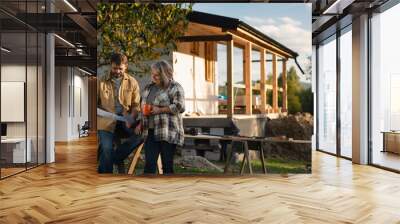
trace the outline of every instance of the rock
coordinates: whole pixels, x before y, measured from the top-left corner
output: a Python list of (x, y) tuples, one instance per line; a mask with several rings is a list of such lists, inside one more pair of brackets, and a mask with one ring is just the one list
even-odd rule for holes
[(223, 169), (220, 168), (206, 159), (206, 158), (199, 156), (186, 156), (184, 157), (183, 157), (175, 159), (174, 163), (177, 164), (178, 164), (184, 167), (198, 168), (203, 169), (216, 170), (220, 172), (223, 172)]
[(218, 161), (220, 158), (220, 151), (206, 151), (204, 155), (205, 158), (212, 161)]
[[(311, 140), (313, 133), (313, 116), (308, 113), (298, 113), (294, 115), (283, 116), (276, 119), (270, 120), (266, 123), (265, 129), (266, 137), (280, 137), (291, 138), (297, 140)], [(285, 159), (301, 160), (306, 161), (311, 161), (311, 144), (301, 144), (279, 143), (266, 143), (264, 149), (265, 153), (267, 157), (277, 157)]]
[(182, 157), (191, 156), (196, 156), (196, 150), (194, 149), (181, 149), (181, 155)]
[(269, 120), (266, 124), (265, 131), (267, 137), (284, 136), (298, 140), (310, 140), (313, 134), (313, 118), (311, 114), (307, 113), (296, 113), (298, 114), (280, 117), (276, 119)]

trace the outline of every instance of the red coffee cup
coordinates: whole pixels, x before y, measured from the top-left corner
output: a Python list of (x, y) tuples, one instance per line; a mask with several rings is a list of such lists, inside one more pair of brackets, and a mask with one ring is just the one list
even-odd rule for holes
[(150, 104), (144, 104), (142, 110), (144, 116), (149, 116), (151, 113), (152, 109), (152, 105)]

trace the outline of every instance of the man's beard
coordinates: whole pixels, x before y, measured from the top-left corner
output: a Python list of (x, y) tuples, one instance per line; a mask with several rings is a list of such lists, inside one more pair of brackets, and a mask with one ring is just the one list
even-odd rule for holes
[(123, 73), (111, 72), (112, 76), (115, 77), (121, 77)]

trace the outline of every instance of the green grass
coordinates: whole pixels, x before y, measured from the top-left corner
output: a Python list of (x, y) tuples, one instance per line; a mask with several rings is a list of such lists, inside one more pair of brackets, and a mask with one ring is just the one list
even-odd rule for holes
[[(307, 173), (306, 165), (307, 163), (306, 162), (298, 161), (292, 161), (280, 159), (274, 159), (270, 158), (272, 159), (266, 159), (266, 163), (267, 173), (283, 174), (292, 173)], [(253, 160), (251, 161), (253, 173), (257, 174), (261, 174), (263, 173), (261, 161), (257, 160)], [(240, 172), (241, 162), (237, 162), (239, 163), (232, 164), (229, 173), (232, 174), (239, 174)], [(244, 173), (249, 173), (247, 165), (244, 170)]]
[[(306, 173), (310, 173), (310, 170), (305, 169), (308, 162), (304, 161), (298, 161), (281, 159), (273, 158), (267, 158), (266, 161), (267, 172), (273, 174)], [(176, 174), (210, 174), (212, 175), (219, 174), (223, 175), (223, 173), (213, 169), (209, 169), (186, 167), (174, 164), (174, 170)], [(253, 160), (252, 163), (253, 174), (263, 174), (261, 161), (257, 160)], [(241, 162), (233, 164), (231, 164), (230, 169), (228, 173), (232, 175), (240, 174), (240, 170)], [(139, 161), (136, 168), (136, 174), (138, 175), (143, 174), (144, 163), (143, 161)], [(223, 169), (226, 163), (217, 161), (211, 161), (216, 165)], [(125, 160), (126, 167), (130, 166), (129, 165), (129, 160)], [(248, 174), (248, 169), (246, 166), (244, 173)]]

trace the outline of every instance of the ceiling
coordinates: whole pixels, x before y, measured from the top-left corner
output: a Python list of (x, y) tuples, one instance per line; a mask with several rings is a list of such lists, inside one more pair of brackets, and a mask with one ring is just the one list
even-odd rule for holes
[[(96, 34), (96, 8), (97, 4), (101, 0), (47, 0), (47, 6), (45, 0), (0, 0), (0, 19), (2, 32), (8, 32), (15, 33), (23, 31), (28, 28), (42, 32), (55, 32), (63, 39), (74, 45), (74, 47), (59, 38), (56, 38), (56, 56), (69, 56), (77, 59), (84, 57), (82, 60), (89, 58), (92, 64), (91, 68), (94, 72), (97, 64), (95, 63), (96, 56), (97, 39)], [(326, 37), (336, 32), (336, 29), (351, 23), (352, 17), (364, 12), (378, 7), (389, 0), (266, 0), (256, 0), (253, 2), (286, 3), (308, 3), (312, 4), (312, 31), (313, 43), (317, 43)], [(100, 2), (134, 2), (126, 0), (104, 0)], [(225, 2), (221, 0), (203, 0), (203, 2)], [(242, 0), (230, 0), (230, 2), (249, 2)], [(62, 57), (62, 61), (69, 58)], [(52, 14), (48, 13), (51, 8)], [(71, 61), (80, 61), (75, 59)], [(85, 65), (89, 64), (85, 61)]]
[(97, 45), (96, 34), (96, 9), (97, 1), (89, 0), (47, 0), (47, 6), (45, 0), (0, 0), (0, 21), (2, 33), (3, 45), (10, 49), (14, 49), (8, 55), (13, 58), (26, 58), (21, 56), (28, 55), (31, 59), (30, 52), (35, 52), (36, 46), (28, 44), (27, 51), (23, 50), (25, 46), (25, 35), (20, 35), (26, 31), (30, 37), (30, 32), (51, 32), (56, 34), (55, 43), (56, 65), (71, 65), (78, 66), (95, 73), (96, 69), (96, 49)]
[(338, 30), (342, 29), (347, 26), (351, 24), (353, 18), (365, 13), (371, 12), (375, 12), (377, 8), (378, 8), (390, 0), (314, 0), (312, 7), (312, 30), (313, 44), (316, 44), (327, 38), (333, 34)]

